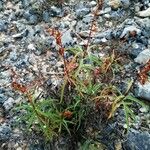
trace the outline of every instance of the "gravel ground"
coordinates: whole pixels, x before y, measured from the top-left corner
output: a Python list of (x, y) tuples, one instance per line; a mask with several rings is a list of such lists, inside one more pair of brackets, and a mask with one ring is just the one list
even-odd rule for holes
[[(45, 87), (42, 86), (37, 89), (37, 95), (42, 92), (46, 93), (46, 87), (50, 85), (50, 89), (57, 94), (57, 90), (62, 81), (63, 73), (63, 63), (58, 54), (58, 48), (54, 37), (49, 35), (47, 31), (48, 28), (57, 28), (63, 33), (62, 38), (62, 43), (65, 48), (76, 46), (84, 46), (89, 37), (90, 27), (93, 20), (93, 13), (96, 8), (96, 1), (76, 1), (64, 2), (62, 7), (60, 4), (52, 5), (51, 6), (46, 4), (41, 0), (1, 0), (0, 3), (0, 145), (2, 150), (30, 150), (71, 149), (75, 149), (71, 139), (68, 137), (60, 137), (60, 139), (49, 144), (43, 144), (43, 142), (39, 135), (29, 135), (24, 133), (23, 124), (21, 129), (15, 126), (14, 125), (17, 115), (12, 113), (12, 109), (19, 103), (24, 101), (23, 97), (16, 93), (10, 86), (13, 80), (12, 75), (23, 84), (28, 84), (35, 80), (41, 85), (44, 83)], [(121, 89), (126, 88), (124, 84), (129, 78), (134, 80), (134, 86), (133, 94), (142, 101), (146, 101), (149, 106), (150, 98), (150, 83), (148, 80), (143, 86), (137, 79), (136, 74), (139, 70), (139, 68), (145, 65), (150, 59), (150, 0), (104, 0), (102, 11), (99, 11), (95, 24), (95, 29), (91, 36), (91, 45), (98, 45), (100, 50), (108, 51), (113, 48), (123, 56), (122, 61), (124, 63), (125, 73), (123, 78), (119, 77), (117, 83)], [(100, 119), (98, 113), (91, 121), (89, 118), (88, 128), (90, 129), (96, 126), (99, 130), (103, 128), (104, 129), (101, 134), (96, 136), (97, 141), (105, 146), (99, 149), (118, 150), (150, 150), (150, 112), (140, 107), (136, 115), (136, 122), (132, 124), (128, 134), (126, 136), (123, 132), (126, 127), (121, 110), (117, 112), (113, 121), (100, 127)]]

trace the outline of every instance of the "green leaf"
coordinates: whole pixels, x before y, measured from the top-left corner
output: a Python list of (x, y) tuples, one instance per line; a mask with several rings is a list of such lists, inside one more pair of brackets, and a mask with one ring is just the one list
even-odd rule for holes
[(125, 98), (125, 100), (130, 100), (135, 102), (139, 104), (143, 107), (147, 108), (147, 105), (143, 102), (136, 98), (130, 95), (127, 95)]
[(89, 54), (89, 60), (90, 58), (91, 62), (96, 63), (99, 67), (102, 63), (102, 62), (100, 58), (96, 56), (91, 54), (90, 56)]
[(64, 93), (65, 87), (67, 84), (67, 80), (64, 80), (64, 82), (62, 86), (61, 93), (60, 103), (64, 102), (63, 101)]
[(129, 117), (128, 110), (125, 103), (123, 103), (125, 115), (125, 118), (127, 126), (127, 132), (129, 129)]
[(63, 123), (63, 125), (69, 134), (71, 135), (70, 130), (69, 130), (67, 122), (64, 120)]

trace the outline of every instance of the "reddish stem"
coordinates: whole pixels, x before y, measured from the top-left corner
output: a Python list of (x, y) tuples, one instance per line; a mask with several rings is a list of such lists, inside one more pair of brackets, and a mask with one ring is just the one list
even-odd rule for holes
[(90, 38), (92, 35), (94, 25), (95, 19), (96, 21), (97, 14), (99, 10), (102, 10), (103, 2), (103, 0), (98, 0), (98, 2), (96, 10), (95, 10), (93, 19), (91, 24), (90, 31), (88, 38), (87, 45), (86, 43), (85, 49), (86, 47), (86, 52), (87, 52), (90, 42)]

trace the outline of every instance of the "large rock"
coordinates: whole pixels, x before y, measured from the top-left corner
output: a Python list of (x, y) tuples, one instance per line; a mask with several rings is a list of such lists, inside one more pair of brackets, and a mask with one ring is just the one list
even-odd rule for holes
[(146, 100), (150, 101), (150, 82), (146, 82), (144, 85), (142, 85), (139, 83), (137, 83), (137, 88), (136, 86), (135, 93), (136, 97)]
[(10, 138), (11, 132), (11, 131), (10, 127), (9, 127), (4, 124), (0, 126), (0, 143), (2, 141), (6, 141)]
[(148, 9), (141, 11), (140, 11), (136, 14), (141, 17), (150, 17), (150, 6)]
[(129, 133), (126, 141), (123, 145), (124, 150), (149, 150), (150, 148), (150, 134), (146, 132), (141, 133), (137, 131), (135, 132), (131, 132)]
[(139, 18), (135, 18), (136, 20), (134, 21), (138, 24), (140, 25), (138, 26), (142, 26), (144, 28), (149, 28), (150, 26), (150, 18), (141, 18), (143, 19)]
[(150, 49), (147, 49), (143, 51), (133, 60), (136, 62), (140, 64), (146, 64), (150, 59)]

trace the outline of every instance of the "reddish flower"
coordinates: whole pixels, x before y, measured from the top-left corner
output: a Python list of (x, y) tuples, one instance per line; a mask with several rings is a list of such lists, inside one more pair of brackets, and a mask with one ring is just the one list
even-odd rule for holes
[(139, 77), (139, 80), (141, 84), (145, 84), (145, 83), (148, 79), (148, 75), (147, 75), (150, 70), (150, 59), (147, 64), (141, 69), (140, 70), (139, 75), (138, 73)]
[(96, 77), (100, 75), (100, 68), (95, 68), (94, 71), (94, 76)]
[(72, 117), (73, 113), (71, 111), (67, 110), (64, 112), (63, 112), (62, 116), (68, 119), (70, 119)]
[(26, 93), (27, 91), (27, 90), (26, 86), (20, 84), (16, 82), (12, 82), (11, 84), (12, 88), (21, 92), (22, 93)]

